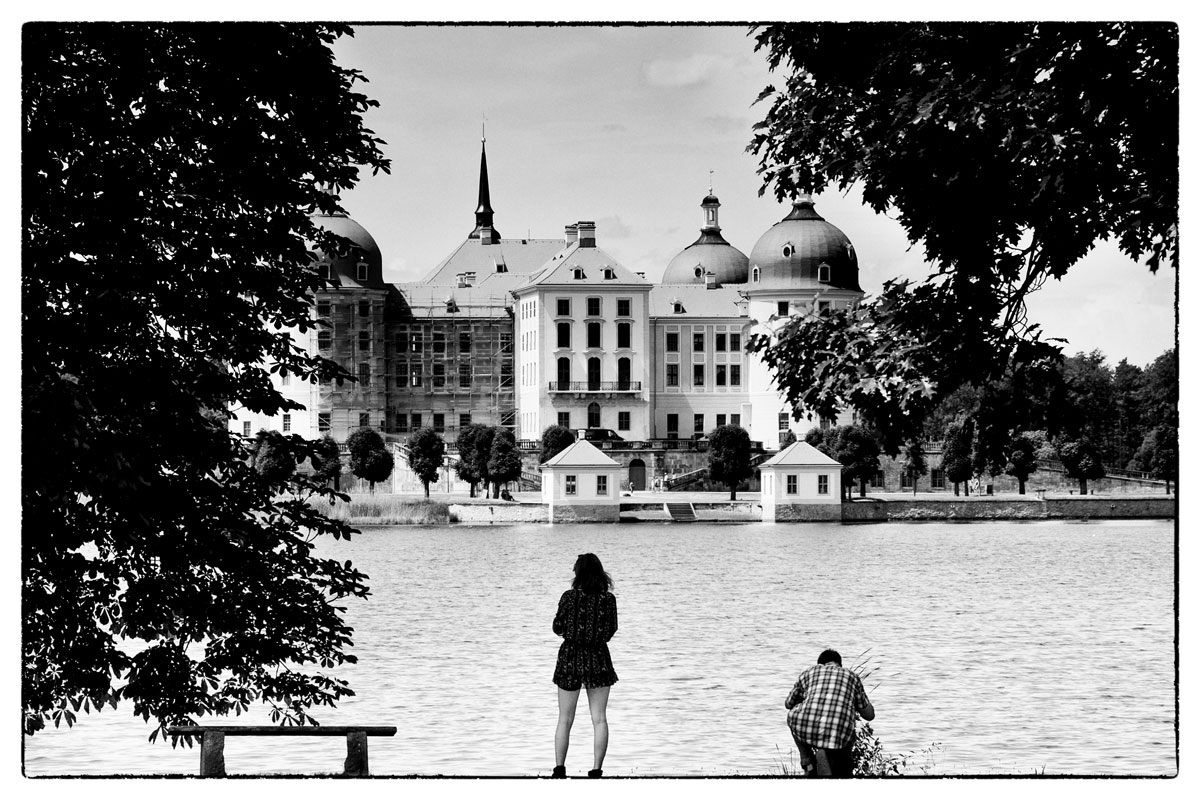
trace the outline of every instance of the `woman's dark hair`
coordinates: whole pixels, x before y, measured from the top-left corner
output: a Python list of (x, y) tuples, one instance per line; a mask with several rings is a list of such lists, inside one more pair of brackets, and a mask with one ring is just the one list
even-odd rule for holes
[(613, 581), (610, 575), (603, 569), (600, 559), (593, 553), (580, 554), (575, 563), (574, 568), (575, 577), (572, 583), (572, 588), (588, 594), (601, 594), (613, 587)]

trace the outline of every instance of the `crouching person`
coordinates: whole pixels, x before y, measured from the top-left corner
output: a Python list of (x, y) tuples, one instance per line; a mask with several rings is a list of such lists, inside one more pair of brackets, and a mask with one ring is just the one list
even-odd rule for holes
[(800, 753), (802, 767), (807, 775), (838, 777), (851, 777), (853, 764), (852, 750), (854, 742), (856, 713), (869, 722), (874, 719), (875, 713), (858, 676), (842, 666), (840, 654), (828, 648), (820, 654), (816, 665), (802, 672), (785, 702), (785, 708), (789, 709), (788, 723)]

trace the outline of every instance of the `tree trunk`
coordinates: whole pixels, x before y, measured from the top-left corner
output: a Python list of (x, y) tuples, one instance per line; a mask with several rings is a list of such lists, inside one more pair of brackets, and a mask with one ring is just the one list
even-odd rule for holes
[(731, 492), (730, 497), (731, 501), (736, 500), (736, 484), (731, 485)]
[(430, 498), (429, 485), (429, 481), (422, 481), (424, 489), (424, 495), (427, 500)]
[(1079, 479), (1080, 491), (1081, 496), (1087, 494), (1087, 479), (1082, 477)]
[(859, 485), (859, 497), (865, 497), (866, 493), (866, 482), (867, 482), (865, 478), (860, 478)]
[(953, 487), (954, 485), (954, 494), (955, 496), (959, 496), (960, 492), (959, 488), (959, 484), (958, 482), (954, 482)]
[(1025, 495), (1025, 480), (1021, 478), (1018, 478), (1019, 486), (1019, 495)]
[(476, 484), (473, 482), (469, 484), (469, 496), (474, 499), (476, 492)]

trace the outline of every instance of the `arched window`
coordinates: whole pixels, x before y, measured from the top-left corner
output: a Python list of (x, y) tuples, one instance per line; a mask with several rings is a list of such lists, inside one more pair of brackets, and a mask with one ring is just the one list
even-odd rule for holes
[(564, 357), (557, 360), (557, 371), (558, 389), (564, 391), (569, 390), (571, 367), (569, 358)]
[(587, 411), (587, 428), (598, 428), (601, 426), (600, 415), (600, 405), (595, 402), (588, 404)]
[(760, 270), (757, 266), (752, 269), (751, 278), (752, 282), (759, 282), (760, 278)]
[(823, 263), (818, 266), (817, 275), (818, 281), (822, 283), (826, 283), (830, 282), (830, 265), (826, 263)]
[(630, 388), (630, 359), (621, 357), (618, 361), (618, 389), (622, 390), (626, 390)]
[(601, 364), (599, 358), (593, 357), (588, 359), (587, 366), (587, 378), (589, 390), (595, 391), (600, 389), (601, 377)]

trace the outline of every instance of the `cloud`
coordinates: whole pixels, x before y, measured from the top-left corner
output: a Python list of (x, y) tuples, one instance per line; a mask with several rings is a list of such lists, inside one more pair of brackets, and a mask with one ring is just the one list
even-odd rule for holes
[(679, 88), (704, 84), (711, 80), (726, 64), (727, 59), (719, 58), (709, 54), (700, 53), (680, 59), (658, 59), (647, 62), (643, 67), (643, 77), (648, 85), (663, 88)]
[(623, 239), (628, 238), (633, 234), (633, 230), (628, 226), (622, 222), (620, 218), (616, 216), (611, 216), (598, 219), (596, 222), (598, 236), (602, 236), (606, 239)]
[(746, 119), (727, 115), (715, 115), (703, 118), (702, 122), (716, 133), (720, 135), (725, 135), (733, 133), (749, 133), (752, 127), (751, 123)]

